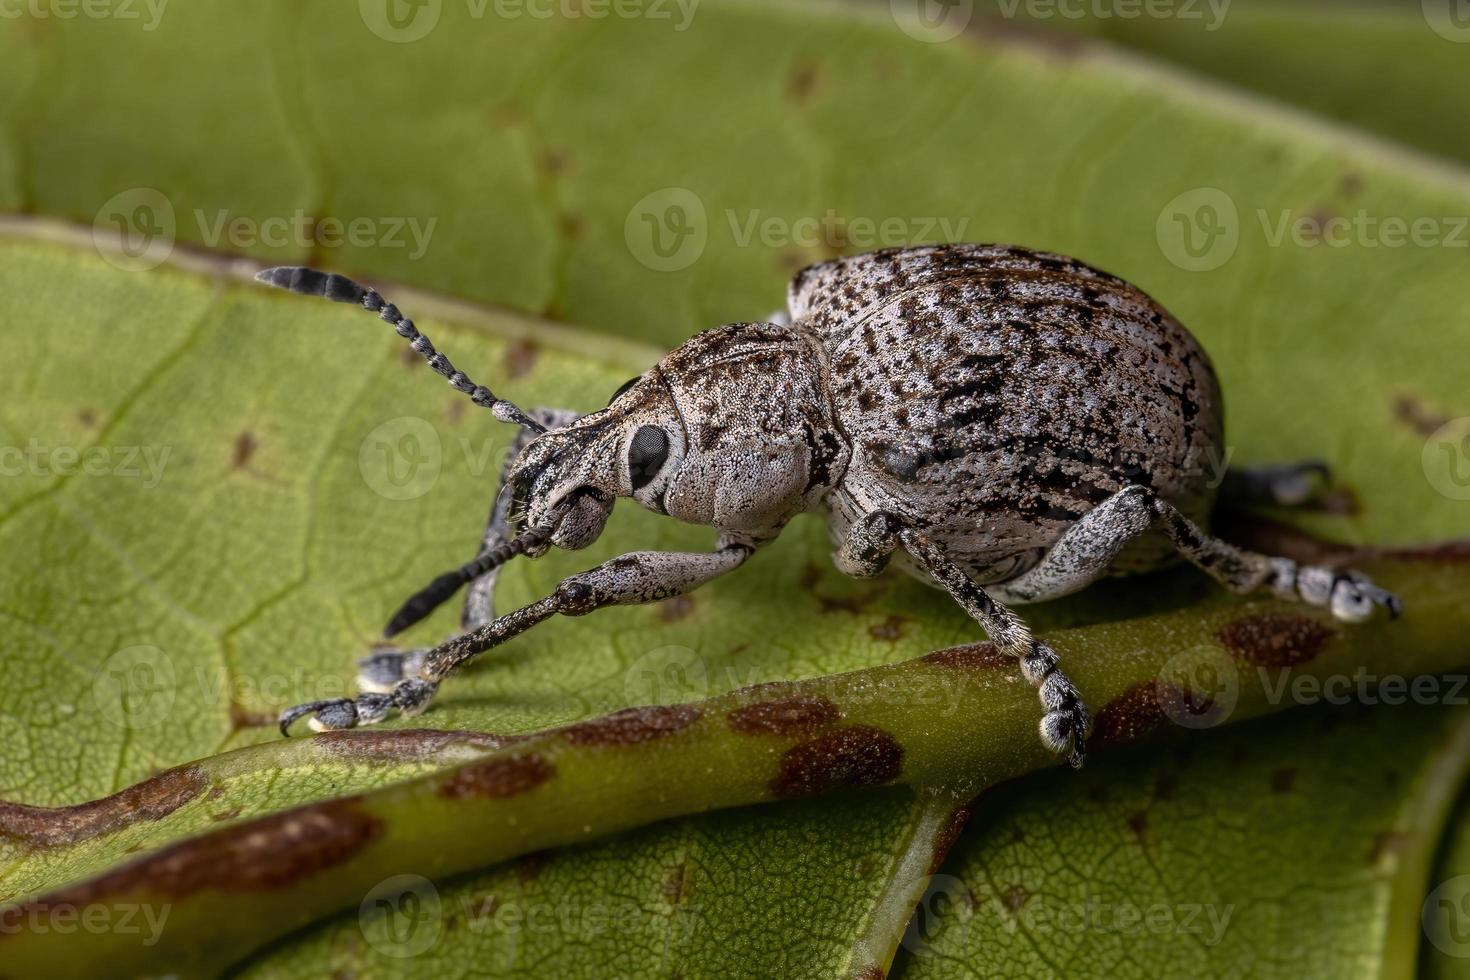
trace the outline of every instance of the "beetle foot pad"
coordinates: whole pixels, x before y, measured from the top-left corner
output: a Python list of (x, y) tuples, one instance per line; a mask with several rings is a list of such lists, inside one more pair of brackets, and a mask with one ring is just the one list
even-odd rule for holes
[(1343, 622), (1358, 623), (1370, 619), (1378, 607), (1386, 609), (1391, 619), (1397, 619), (1403, 610), (1402, 601), (1395, 595), (1375, 585), (1366, 576), (1354, 571), (1341, 571), (1319, 566), (1298, 566), (1288, 559), (1272, 559), (1271, 589), (1278, 597), (1299, 599), (1311, 605), (1327, 607), (1335, 618)]

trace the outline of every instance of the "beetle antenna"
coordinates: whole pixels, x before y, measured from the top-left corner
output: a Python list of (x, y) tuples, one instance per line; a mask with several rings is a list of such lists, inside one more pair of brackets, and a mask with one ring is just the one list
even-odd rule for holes
[(436, 577), (430, 584), (408, 599), (391, 618), (383, 633), (384, 638), (390, 638), (422, 620), (455, 594), (462, 586), (546, 541), (551, 535), (551, 528), (531, 528), (510, 541), (483, 552), (474, 559), (459, 568)]
[(498, 420), (513, 423), (539, 433), (547, 430), (512, 402), (498, 398), (490, 389), (475, 382), (454, 367), (395, 305), (387, 301), (373, 288), (363, 286), (341, 275), (324, 273), (305, 267), (280, 266), (263, 270), (254, 276), (258, 281), (299, 294), (323, 297), (334, 301), (359, 304), (393, 326), (398, 334), (409, 341), (412, 349), (425, 358), (432, 369), (447, 379), (451, 386), (470, 397), (479, 406), (490, 409)]

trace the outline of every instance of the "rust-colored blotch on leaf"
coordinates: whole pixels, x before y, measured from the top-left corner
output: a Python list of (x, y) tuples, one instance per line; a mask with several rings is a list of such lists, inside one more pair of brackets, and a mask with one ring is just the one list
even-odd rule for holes
[(1336, 634), (1335, 630), (1314, 619), (1291, 613), (1270, 613), (1236, 620), (1218, 630), (1218, 639), (1237, 660), (1256, 666), (1279, 667), (1295, 666), (1312, 660), (1326, 642)]
[(452, 799), (479, 798), (505, 799), (526, 792), (549, 781), (555, 774), (555, 767), (540, 755), (532, 753), (491, 759), (462, 766), (447, 778), (438, 791), (440, 796)]
[(869, 726), (853, 725), (837, 729), (796, 745), (784, 753), (779, 772), (770, 785), (776, 797), (809, 796), (839, 788), (878, 785), (895, 780), (902, 772), (903, 749), (890, 733)]

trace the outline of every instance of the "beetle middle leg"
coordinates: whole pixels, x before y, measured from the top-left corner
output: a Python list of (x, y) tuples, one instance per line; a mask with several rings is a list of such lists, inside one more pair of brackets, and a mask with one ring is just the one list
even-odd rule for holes
[(1244, 468), (1233, 466), (1226, 470), (1220, 489), (1221, 499), (1239, 505), (1271, 505), (1287, 507), (1301, 506), (1314, 498), (1331, 479), (1331, 470), (1324, 461), (1310, 460), (1298, 463)]
[(963, 567), (954, 561), (939, 544), (920, 531), (905, 529), (898, 532), (899, 542), (916, 565), (945, 590), (983, 627), (989, 638), (999, 650), (1018, 659), (1024, 678), (1036, 688), (1045, 713), (1040, 724), (1041, 741), (1052, 751), (1066, 754), (1073, 768), (1080, 768), (1084, 760), (1084, 743), (1090, 724), (1089, 714), (1074, 684), (1059, 668), (1059, 657), (1049, 645), (1033, 638), (1025, 622), (973, 581)]
[(631, 552), (564, 579), (549, 596), (489, 621), (475, 629), (426, 651), (416, 676), (406, 676), (385, 693), (367, 692), (358, 698), (305, 704), (283, 712), (280, 722), (283, 732), (298, 718), (314, 714), (314, 729), (346, 728), (383, 721), (394, 709), (406, 715), (424, 711), (444, 677), (481, 653), (499, 645), (555, 615), (580, 616), (608, 606), (649, 603), (685, 593), (742, 565), (755, 548), (746, 542), (722, 539), (716, 551), (705, 553)]

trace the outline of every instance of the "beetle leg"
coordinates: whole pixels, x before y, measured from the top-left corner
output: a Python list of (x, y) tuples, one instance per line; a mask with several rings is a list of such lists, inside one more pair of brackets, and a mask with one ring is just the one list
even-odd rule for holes
[[(357, 681), (359, 690), (371, 693), (389, 693), (403, 678), (417, 676), (428, 648), (407, 649), (382, 648), (358, 660), (359, 671)], [(522, 427), (517, 432), (508, 449), (492, 503), (479, 554), (483, 555), (506, 543), (511, 537), (509, 518), (510, 501), (504, 492), (507, 476), (513, 464), (528, 443), (540, 433)], [(493, 595), (499, 571), (499, 565), (469, 582), (461, 615), (461, 628), (466, 631), (475, 629), (494, 618)], [(553, 408), (536, 408), (529, 413), (534, 420), (545, 426), (548, 431), (565, 427), (580, 416), (575, 411)], [(442, 599), (418, 613), (416, 621), (427, 615)], [(384, 631), (391, 634), (408, 627), (404, 625)], [(404, 606), (415, 604), (411, 598)]]
[(1301, 566), (1289, 559), (1267, 556), (1241, 549), (1205, 532), (1149, 488), (1135, 484), (1106, 499), (1067, 530), (1040, 565), (1015, 580), (991, 588), (1003, 600), (1022, 603), (1056, 598), (1074, 592), (1100, 577), (1129, 540), (1155, 527), (1165, 532), (1181, 554), (1233, 592), (1246, 594), (1266, 586), (1278, 596), (1327, 607), (1337, 619), (1349, 622), (1367, 620), (1380, 605), (1396, 618), (1403, 609), (1400, 600), (1356, 572), (1335, 570), (1322, 566)]
[(1059, 668), (1059, 656), (1045, 643), (1034, 639), (1024, 621), (973, 582), (963, 568), (951, 559), (940, 546), (921, 531), (906, 529), (899, 532), (900, 541), (915, 563), (943, 588), (978, 622), (998, 649), (1018, 659), (1024, 678), (1036, 688), (1045, 713), (1040, 724), (1041, 741), (1052, 751), (1066, 754), (1073, 768), (1079, 768), (1084, 762), (1084, 743), (1090, 724), (1089, 714), (1074, 684)]
[(633, 552), (612, 559), (594, 568), (565, 578), (548, 597), (488, 621), (473, 630), (424, 652), (418, 674), (398, 681), (387, 693), (366, 693), (357, 699), (307, 703), (287, 711), (280, 716), (283, 733), (298, 718), (312, 714), (312, 728), (343, 728), (383, 721), (393, 709), (409, 716), (425, 710), (444, 677), (480, 653), (500, 645), (554, 615), (581, 616), (606, 606), (641, 604), (683, 594), (742, 565), (755, 548), (746, 542), (722, 540), (717, 550), (707, 553)]

